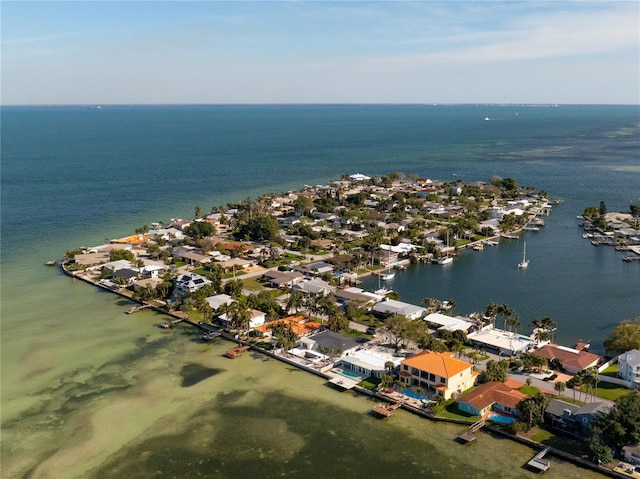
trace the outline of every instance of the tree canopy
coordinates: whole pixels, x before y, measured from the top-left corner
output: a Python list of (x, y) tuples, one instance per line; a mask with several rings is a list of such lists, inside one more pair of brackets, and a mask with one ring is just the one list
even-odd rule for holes
[(615, 327), (612, 333), (604, 342), (605, 349), (608, 354), (617, 355), (633, 349), (640, 349), (640, 317), (637, 317), (632, 320), (624, 322)]
[(550, 399), (541, 393), (539, 393), (533, 396), (530, 396), (520, 401), (517, 405), (519, 419), (530, 428), (538, 425), (542, 425), (544, 421), (544, 412), (549, 403)]
[(211, 224), (203, 221), (194, 221), (185, 229), (185, 233), (195, 239), (201, 239), (201, 238), (214, 235), (216, 231), (215, 227)]
[(276, 240), (279, 235), (279, 226), (276, 218), (269, 215), (261, 215), (250, 218), (246, 223), (239, 225), (238, 230), (234, 233), (237, 238), (242, 239), (249, 239), (255, 241)]
[(610, 448), (619, 454), (623, 446), (637, 444), (640, 440), (640, 394), (637, 390), (616, 400), (614, 405), (608, 414), (599, 416), (590, 426), (589, 446), (595, 457), (601, 461), (605, 462), (611, 457), (607, 455)]
[(489, 360), (486, 365), (486, 369), (478, 376), (478, 382), (481, 384), (488, 382), (494, 381), (503, 382), (507, 379), (508, 373), (509, 361), (501, 361)]

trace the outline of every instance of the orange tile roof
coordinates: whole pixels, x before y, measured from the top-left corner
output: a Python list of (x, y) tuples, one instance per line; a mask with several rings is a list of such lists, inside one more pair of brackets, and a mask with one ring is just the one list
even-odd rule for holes
[(549, 359), (550, 361), (555, 360), (561, 363), (565, 368), (567, 366), (582, 370), (594, 365), (600, 358), (599, 356), (584, 350), (581, 350), (576, 353), (566, 349), (562, 349), (550, 344), (549, 344), (533, 352), (532, 354)]
[(151, 239), (151, 236), (146, 234), (135, 234), (126, 237), (112, 240), (111, 239), (111, 243), (128, 244), (136, 244), (140, 245), (145, 243)]
[(255, 328), (255, 330), (264, 333), (272, 329), (273, 325), (281, 323), (285, 323), (288, 324), (292, 332), (298, 336), (305, 336), (323, 327), (323, 325), (314, 321), (308, 321), (305, 316), (291, 316), (271, 322), (269, 322)]
[(481, 410), (495, 403), (512, 408), (515, 408), (520, 401), (529, 396), (517, 390), (525, 384), (513, 380), (509, 380), (504, 383), (500, 382), (489, 382), (481, 385), (477, 388), (469, 393), (457, 399), (458, 402), (466, 402), (471, 404), (478, 409)]
[(414, 368), (431, 373), (441, 377), (448, 378), (452, 377), (468, 369), (472, 368), (471, 364), (461, 360), (454, 358), (452, 352), (440, 353), (426, 350), (402, 361), (402, 363)]

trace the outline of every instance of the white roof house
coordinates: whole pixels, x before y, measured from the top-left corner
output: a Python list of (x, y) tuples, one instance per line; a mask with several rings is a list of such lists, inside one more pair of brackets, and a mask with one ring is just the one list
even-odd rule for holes
[[(266, 321), (266, 314), (263, 312), (255, 309), (251, 309), (250, 311), (249, 328), (252, 329), (263, 325)], [(219, 316), (219, 319), (226, 325), (230, 327), (232, 324), (232, 318), (225, 313)]]
[(461, 317), (454, 317), (438, 313), (431, 313), (422, 319), (431, 326), (436, 328), (438, 330), (447, 330), (451, 331), (460, 330), (467, 332), (473, 325), (473, 323)]
[(640, 386), (640, 351), (634, 349), (621, 354), (618, 357), (618, 371), (621, 378), (625, 380), (633, 383), (636, 387)]
[(510, 356), (526, 352), (532, 346), (533, 342), (530, 337), (495, 328), (490, 325), (478, 331), (473, 332), (468, 335), (468, 339), (472, 341), (476, 346), (486, 350), (498, 353), (503, 355)]
[(232, 297), (226, 294), (219, 294), (212, 296), (206, 297), (205, 299), (213, 311), (217, 312), (221, 306), (225, 304), (229, 305), (236, 301)]
[(378, 314), (395, 316), (402, 315), (410, 319), (417, 319), (425, 315), (427, 312), (426, 308), (395, 300), (388, 299), (378, 303), (372, 308), (373, 312)]
[(373, 376), (380, 378), (382, 375), (387, 374), (386, 364), (391, 361), (395, 370), (399, 366), (404, 357), (394, 356), (393, 351), (387, 348), (366, 348), (360, 349), (344, 355), (341, 359), (342, 368), (364, 377)]

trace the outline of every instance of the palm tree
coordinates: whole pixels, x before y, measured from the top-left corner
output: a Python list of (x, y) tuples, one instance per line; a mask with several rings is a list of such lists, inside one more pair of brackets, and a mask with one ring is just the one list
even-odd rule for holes
[(328, 315), (327, 323), (327, 327), (332, 331), (336, 332), (345, 329), (348, 325), (348, 321), (342, 313), (338, 312), (333, 313)]
[(287, 312), (289, 312), (293, 308), (296, 314), (297, 314), (299, 310), (304, 304), (304, 298), (303, 294), (299, 291), (295, 291), (290, 293), (286, 306)]
[(519, 318), (514, 316), (507, 318), (507, 323), (511, 329), (512, 326), (514, 328), (514, 332), (517, 333), (517, 329), (521, 326), (521, 322)]
[(390, 373), (395, 367), (395, 365), (393, 361), (386, 361), (384, 365), (385, 369)]
[(453, 311), (454, 311), (456, 307), (456, 302), (453, 300), (451, 299), (447, 301), (447, 310), (448, 310), (450, 315), (453, 316)]
[(554, 389), (558, 394), (560, 397), (564, 391), (566, 387), (565, 383), (561, 381), (557, 381), (554, 386)]
[(497, 314), (502, 316), (504, 320), (504, 322), (503, 329), (506, 330), (509, 320), (514, 316), (515, 312), (513, 309), (506, 304), (502, 304), (498, 306), (497, 307)]
[(241, 335), (245, 334), (249, 327), (251, 319), (251, 312), (249, 308), (239, 302), (233, 302), (230, 308), (231, 319), (233, 328), (238, 330)]
[(423, 306), (427, 309), (428, 313), (433, 313), (437, 311), (440, 307), (442, 303), (438, 300), (434, 298), (427, 297), (422, 300), (422, 302)]
[(544, 316), (546, 317), (533, 319), (530, 324), (535, 330), (536, 344), (539, 344), (540, 341), (546, 341), (551, 339), (551, 332), (555, 329), (556, 323), (552, 320), (550, 316)]
[(494, 328), (495, 326), (495, 321), (497, 317), (499, 310), (499, 308), (497, 304), (493, 302), (490, 302), (485, 311), (485, 316), (489, 318), (493, 326)]

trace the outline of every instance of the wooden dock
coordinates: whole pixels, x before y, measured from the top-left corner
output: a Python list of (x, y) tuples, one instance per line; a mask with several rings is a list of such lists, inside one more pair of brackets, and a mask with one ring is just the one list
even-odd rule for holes
[(530, 467), (543, 472), (549, 469), (550, 465), (550, 461), (543, 459), (543, 457), (552, 449), (549, 447), (547, 447), (534, 456), (527, 464)]
[(380, 403), (374, 407), (372, 411), (377, 414), (383, 417), (388, 417), (394, 414), (394, 413), (401, 405), (398, 403), (394, 403), (390, 404), (386, 403)]
[(126, 311), (127, 314), (131, 314), (144, 309), (152, 307), (152, 305), (150, 304), (142, 304), (144, 305), (139, 305), (131, 307), (131, 308)]
[(184, 319), (178, 319), (168, 322), (162, 323), (161, 326), (164, 329), (169, 329), (171, 328), (176, 324), (180, 323), (184, 321)]
[(469, 428), (458, 436), (457, 439), (465, 443), (469, 443), (475, 440), (477, 431), (481, 429), (485, 424), (485, 419), (480, 419), (469, 427)]
[(241, 355), (242, 353), (250, 348), (251, 347), (247, 345), (243, 345), (226, 351), (225, 356), (229, 358), (235, 358)]

